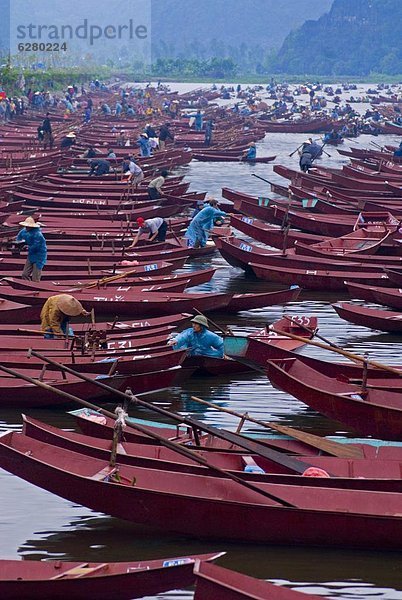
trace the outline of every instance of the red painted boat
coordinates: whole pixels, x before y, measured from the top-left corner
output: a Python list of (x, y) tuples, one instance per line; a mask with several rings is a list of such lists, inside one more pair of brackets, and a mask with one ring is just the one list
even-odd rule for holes
[(307, 593), (295, 591), (287, 587), (277, 585), (242, 574), (225, 568), (209, 565), (197, 561), (194, 570), (196, 577), (196, 586), (194, 600), (296, 600), (318, 600), (318, 596), (312, 595)]
[(339, 489), (259, 483), (253, 483), (253, 489), (246, 488), (235, 481), (208, 476), (202, 476), (125, 466), (110, 467), (108, 462), (79, 454), (37, 441), (15, 432), (6, 432), (0, 436), (0, 467), (46, 490), (91, 509), (157, 529), (196, 537), (268, 544), (293, 544), (400, 550), (402, 537), (402, 518), (400, 514), (400, 494)]
[[(74, 330), (74, 335), (84, 335), (91, 331), (100, 331), (106, 335), (129, 334), (134, 333), (139, 334), (144, 333), (146, 337), (150, 332), (161, 331), (161, 327), (168, 329), (182, 325), (193, 316), (189, 313), (178, 313), (178, 314), (161, 317), (124, 321), (114, 320), (116, 321), (102, 321), (101, 319), (88, 327), (88, 323), (85, 318), (80, 322), (74, 322), (73, 328)], [(0, 331), (0, 335), (26, 335), (27, 333), (23, 323), (17, 322), (2, 324)], [(35, 330), (39, 331), (39, 327)]]
[(283, 304), (297, 300), (302, 288), (297, 286), (293, 286), (288, 289), (276, 291), (257, 293), (234, 294), (227, 307), (225, 307), (225, 311), (234, 312), (262, 308), (278, 304)]
[(231, 226), (256, 240), (274, 248), (283, 249), (284, 245), (288, 248), (293, 247), (296, 241), (305, 244), (315, 244), (322, 241), (324, 238), (318, 235), (305, 233), (290, 229), (285, 237), (284, 229), (276, 225), (271, 225), (253, 217), (231, 215)]
[(0, 560), (0, 596), (8, 600), (67, 600), (81, 600), (92, 598), (99, 600), (130, 600), (192, 585), (196, 577), (193, 570), (196, 561), (200, 565), (205, 561), (212, 561), (220, 557), (223, 553), (183, 556), (152, 560), (109, 563), (73, 562), (54, 560), (50, 561), (18, 560)]
[[(32, 407), (39, 408), (49, 406), (56, 406), (65, 405), (69, 401), (51, 391), (13, 377), (2, 375), (0, 390), (0, 407), (5, 408), (25, 408)], [(186, 374), (180, 367), (175, 367), (162, 371), (125, 375), (102, 376), (102, 382), (113, 388), (124, 392), (128, 387), (136, 394), (168, 388), (176, 384)], [(68, 374), (63, 379), (62, 374), (48, 371), (43, 378), (44, 382), (62, 391), (81, 397), (98, 401), (106, 401), (110, 399), (110, 392)], [(39, 369), (25, 369), (18, 369), (23, 374), (39, 379), (41, 373)], [(95, 381), (99, 375), (95, 373), (89, 373), (86, 375)]]
[[(373, 255), (385, 243), (392, 233), (380, 227), (368, 230), (363, 228), (359, 229), (339, 238), (332, 238), (312, 245), (295, 242), (296, 251), (305, 255), (318, 256), (328, 256), (326, 257), (338, 256), (368, 254)], [(354, 259), (359, 261), (359, 258)]]
[[(122, 288), (125, 292), (127, 288), (137, 288), (149, 286), (157, 286), (163, 284), (186, 283), (186, 287), (196, 286), (210, 281), (216, 270), (212, 268), (199, 271), (194, 271), (178, 274), (133, 277), (127, 278), (123, 277), (106, 283), (97, 285), (95, 289), (116, 288)], [(78, 291), (86, 287), (92, 286), (90, 281), (80, 286), (70, 283), (62, 281), (48, 281), (34, 282), (25, 280), (18, 278), (9, 278), (5, 277), (2, 281), (15, 289), (32, 290), (52, 291), (56, 293)]]
[[(49, 353), (45, 355), (80, 373), (93, 373), (97, 375), (108, 375), (112, 370), (114, 375), (137, 375), (144, 373), (163, 371), (182, 365), (186, 356), (186, 350), (173, 350), (169, 348), (162, 349), (158, 348), (154, 351), (148, 348), (144, 350), (139, 348), (137, 352), (133, 351), (120, 354), (112, 354), (108, 356), (107, 352), (74, 356), (73, 360), (70, 353)], [(0, 360), (2, 365), (13, 369), (25, 368), (34, 369), (39, 373), (43, 366), (43, 362), (33, 357), (29, 358), (26, 354), (15, 352), (8, 354), (0, 352)], [(57, 368), (51, 365), (47, 365), (48, 371), (57, 371)]]
[(193, 152), (193, 158), (199, 161), (206, 162), (224, 162), (249, 163), (250, 165), (257, 164), (266, 164), (275, 160), (276, 156), (258, 157), (252, 160), (247, 160), (244, 156), (240, 155), (236, 156), (228, 155), (224, 153), (217, 153)]
[(256, 263), (271, 266), (281, 266), (286, 271), (288, 268), (317, 270), (321, 269), (325, 269), (337, 271), (356, 271), (368, 273), (383, 273), (380, 263), (376, 264), (372, 264), (368, 261), (364, 262), (359, 262), (359, 257), (355, 257), (354, 262), (348, 261), (343, 261), (342, 257), (322, 256), (312, 256), (301, 254), (296, 254), (294, 249), (290, 249), (285, 252), (280, 253), (267, 248), (254, 245), (242, 239), (233, 236), (218, 239), (216, 243), (218, 248), (225, 260), (234, 266), (240, 267), (246, 270), (250, 268), (250, 263)]
[(366, 307), (360, 305), (352, 304), (345, 302), (339, 302), (332, 305), (336, 312), (342, 319), (355, 324), (390, 333), (402, 334), (402, 313)]
[[(240, 447), (222, 448), (208, 446), (208, 439), (204, 437), (200, 441), (203, 449), (197, 449), (197, 454), (215, 466), (233, 473), (244, 480), (291, 485), (311, 486), (395, 492), (402, 492), (402, 480), (400, 476), (402, 462), (402, 457), (383, 460), (378, 457), (357, 459), (322, 456), (296, 456), (299, 472), (276, 460), (277, 454), (271, 445), (272, 459), (249, 453)], [(165, 447), (148, 444), (133, 443), (122, 440), (117, 447), (117, 461), (119, 465), (138, 466), (159, 470), (171, 471), (203, 476), (209, 474), (205, 467), (195, 463), (191, 459)], [(23, 433), (36, 440), (78, 453), (107, 461), (112, 449), (112, 434), (109, 440), (62, 430), (29, 417), (23, 415)], [(303, 476), (302, 472), (311, 465), (323, 469), (332, 475), (328, 478), (311, 478)], [(258, 474), (246, 471), (245, 467), (250, 465), (261, 468)]]
[[(73, 295), (89, 310), (94, 309), (104, 315), (115, 315), (131, 317), (132, 313), (142, 317), (171, 315), (180, 312), (192, 312), (196, 309), (202, 312), (224, 309), (232, 299), (233, 294), (215, 293), (194, 294), (153, 292), (124, 292), (118, 293), (107, 289), (105, 290), (78, 292)], [(42, 306), (52, 292), (29, 292), (19, 291), (0, 285), (0, 297), (38, 306)]]
[(356, 271), (324, 270), (315, 269), (314, 266), (310, 269), (305, 269), (287, 268), (284, 271), (284, 266), (279, 266), (250, 263), (250, 267), (258, 278), (267, 281), (278, 283), (284, 285), (290, 285), (295, 284), (306, 289), (334, 291), (344, 290), (347, 287), (345, 279), (348, 282), (358, 283), (363, 281), (372, 285), (385, 284), (388, 280), (387, 276), (380, 272), (360, 272), (358, 268)]
[(400, 404), (400, 392), (387, 392), (382, 389), (370, 389), (364, 392), (356, 386), (334, 380), (320, 373), (311, 367), (294, 358), (290, 359), (268, 361), (267, 374), (273, 385), (289, 393), (309, 406), (328, 417), (350, 427), (364, 435), (371, 435), (381, 439), (402, 440), (402, 408)]
[(375, 302), (392, 308), (398, 310), (402, 309), (402, 288), (384, 288), (373, 286), (370, 287), (370, 293)]
[(364, 300), (370, 302), (376, 302), (372, 293), (373, 287), (370, 285), (366, 285), (350, 281), (345, 281), (345, 285), (347, 288), (349, 295), (353, 298)]

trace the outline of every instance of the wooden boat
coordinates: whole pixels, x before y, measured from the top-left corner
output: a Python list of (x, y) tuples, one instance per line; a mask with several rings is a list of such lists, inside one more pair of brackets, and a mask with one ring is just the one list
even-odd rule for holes
[[(296, 457), (299, 473), (282, 463), (282, 453), (278, 454), (273, 445), (264, 445), (270, 452), (272, 459), (248, 452), (240, 447), (221, 448), (208, 445), (208, 440), (205, 436), (200, 439), (201, 448), (197, 448), (197, 454), (215, 466), (226, 470), (244, 480), (271, 483), (282, 483), (287, 485), (310, 486), (394, 492), (402, 492), (402, 480), (400, 474), (402, 462), (401, 451), (398, 459), (362, 458), (353, 459), (323, 456), (300, 455)], [(117, 461), (119, 465), (138, 466), (153, 469), (186, 473), (201, 476), (209, 474), (205, 467), (194, 463), (191, 459), (165, 447), (157, 445), (126, 442), (123, 438), (117, 449)], [(112, 451), (112, 437), (108, 440), (63, 430), (23, 415), (23, 433), (33, 439), (78, 453), (107, 461)], [(328, 478), (312, 479), (301, 474), (312, 465), (331, 474)], [(258, 473), (246, 470), (250, 466), (260, 468)]]
[(361, 299), (370, 302), (377, 302), (374, 298), (373, 291), (373, 286), (354, 282), (355, 281), (345, 281), (345, 285), (351, 298)]
[(128, 600), (149, 596), (174, 589), (187, 587), (194, 583), (195, 577), (193, 570), (196, 561), (202, 562), (215, 560), (225, 553), (183, 556), (152, 560), (110, 563), (72, 562), (57, 560), (46, 561), (24, 560), (0, 560), (0, 596), (8, 600), (42, 600), (46, 598), (54, 600), (82, 600), (86, 598), (95, 598), (99, 600)]
[[(15, 378), (2, 375), (0, 390), (0, 405), (4, 408), (20, 408), (54, 406), (65, 405), (69, 401), (51, 391), (41, 388), (32, 383), (28, 383)], [(136, 394), (163, 389), (171, 387), (184, 378), (185, 372), (179, 367), (174, 367), (163, 371), (158, 371), (150, 373), (141, 373), (130, 375), (122, 375), (102, 376), (102, 382), (116, 390), (125, 391), (128, 387)], [(98, 401), (110, 399), (110, 392), (76, 377), (69, 375), (64, 378), (58, 373), (48, 371), (42, 379), (46, 383), (60, 390), (79, 396)], [(33, 378), (40, 379), (41, 374), (39, 369), (24, 369), (18, 371)], [(99, 378), (97, 373), (87, 373), (88, 377), (94, 380)]]
[(193, 158), (199, 161), (206, 162), (231, 162), (255, 164), (266, 164), (275, 160), (276, 156), (257, 157), (251, 161), (245, 157), (241, 155), (236, 156), (228, 155), (224, 153), (218, 154), (209, 153), (201, 152), (193, 152)]
[(318, 270), (313, 267), (309, 269), (284, 268), (283, 266), (266, 265), (251, 262), (249, 265), (256, 276), (260, 279), (285, 285), (290, 285), (295, 284), (306, 289), (319, 290), (328, 290), (335, 291), (344, 290), (347, 286), (346, 282), (359, 283), (363, 281), (371, 285), (386, 284), (388, 280), (387, 276), (380, 272), (359, 272), (359, 268), (355, 271), (325, 270)]
[[(148, 287), (175, 283), (179, 284), (184, 282), (188, 284), (186, 287), (196, 286), (210, 281), (216, 270), (217, 269), (205, 269), (200, 271), (193, 271), (180, 274), (158, 275), (141, 276), (123, 277), (103, 283), (99, 282), (94, 289), (116, 288), (126, 291), (130, 288), (134, 288), (138, 289)], [(25, 280), (18, 278), (9, 278), (5, 277), (2, 282), (16, 289), (30, 290), (52, 291), (55, 293), (80, 291), (88, 286), (94, 288), (94, 284), (89, 282), (78, 285), (62, 281), (48, 281), (34, 282)]]
[(364, 306), (343, 302), (339, 302), (331, 305), (341, 318), (349, 322), (385, 332), (402, 334), (402, 313), (374, 308), (369, 308)]
[[(261, 330), (247, 336), (226, 336), (224, 341), (225, 345), (225, 354), (235, 359), (260, 366), (265, 367), (267, 360), (278, 357), (278, 350), (283, 349), (291, 351), (301, 348), (305, 343), (299, 340), (293, 340), (285, 335), (281, 335), (281, 332), (287, 333), (288, 332), (303, 337), (307, 340), (313, 338), (317, 327), (317, 318), (305, 316), (302, 317), (294, 316), (289, 318), (284, 317)], [(279, 357), (283, 356), (279, 351)]]
[[(91, 332), (98, 331), (108, 336), (121, 333), (123, 334), (144, 333), (146, 337), (151, 332), (160, 331), (164, 327), (168, 329), (182, 325), (193, 316), (189, 313), (177, 313), (179, 314), (153, 318), (123, 321), (118, 320), (110, 321), (103, 321), (100, 318), (95, 324), (91, 323), (90, 329), (88, 323), (85, 319), (80, 322), (74, 322), (74, 335), (79, 336), (83, 336)], [(20, 322), (2, 324), (0, 331), (0, 335), (27, 335), (28, 331)], [(39, 327), (37, 327), (36, 331), (39, 331)]]
[(46, 490), (91, 509), (157, 529), (203, 538), (270, 544), (330, 545), (340, 547), (359, 547), (377, 549), (401, 549), (402, 520), (399, 494), (330, 488), (288, 486), (279, 484), (253, 483), (253, 490), (234, 481), (205, 475), (201, 477), (187, 474), (125, 466), (110, 467), (108, 462), (79, 454), (37, 441), (15, 432), (5, 432), (0, 437), (0, 467)]
[(225, 311), (234, 312), (252, 310), (250, 309), (262, 308), (278, 304), (285, 304), (296, 300), (300, 294), (301, 288), (297, 286), (292, 286), (288, 289), (268, 292), (254, 293), (234, 294), (227, 307), (225, 307)]
[(227, 600), (317, 600), (319, 596), (299, 592), (283, 586), (274, 585), (266, 581), (257, 579), (225, 568), (207, 564), (197, 561), (194, 570), (196, 577), (196, 586), (194, 600), (210, 600), (214, 599)]
[(234, 266), (240, 267), (246, 270), (250, 270), (249, 263), (254, 263), (263, 264), (269, 266), (282, 266), (285, 271), (289, 268), (302, 269), (324, 269), (340, 271), (358, 271), (368, 273), (384, 273), (379, 260), (377, 264), (371, 264), (369, 260), (364, 262), (359, 262), (359, 257), (355, 257), (353, 262), (349, 261), (344, 261), (343, 257), (328, 255), (306, 255), (296, 253), (294, 248), (281, 253), (270, 249), (255, 245), (243, 239), (231, 236), (218, 239), (216, 245), (225, 260)]
[(370, 293), (375, 302), (392, 308), (398, 310), (402, 309), (402, 288), (383, 288), (373, 285), (370, 288)]
[(348, 383), (336, 381), (320, 373), (311, 367), (294, 358), (290, 359), (268, 361), (267, 374), (273, 385), (289, 393), (309, 406), (328, 417), (346, 425), (365, 435), (371, 435), (381, 439), (402, 440), (402, 408), (400, 404), (400, 393), (394, 392), (387, 392), (382, 389), (369, 389), (364, 393), (357, 386), (353, 386)]
[(298, 241), (295, 242), (296, 252), (300, 252), (305, 255), (332, 256), (337, 255), (341, 256), (348, 255), (373, 254), (379, 250), (380, 246), (382, 246), (391, 235), (391, 231), (386, 231), (382, 228), (368, 230), (363, 228), (341, 237), (329, 239), (315, 244), (303, 244), (303, 242), (299, 245)]
[(315, 244), (322, 241), (324, 238), (318, 235), (305, 233), (290, 229), (285, 237), (284, 229), (276, 225), (272, 225), (258, 219), (247, 216), (243, 216), (231, 215), (231, 226), (236, 229), (258, 241), (263, 243), (268, 246), (277, 248), (282, 250), (284, 247), (289, 248), (293, 247), (296, 241), (305, 244)]
[[(95, 309), (105, 315), (116, 315), (129, 317), (133, 314), (143, 317), (168, 315), (180, 312), (192, 312), (196, 309), (202, 312), (223, 309), (230, 303), (233, 295), (221, 293), (187, 294), (155, 292), (147, 292), (143, 293), (134, 291), (117, 293), (107, 289), (105, 290), (76, 292), (74, 296), (81, 302), (87, 310)], [(0, 285), (0, 297), (17, 301), (31, 305), (42, 306), (52, 292), (43, 292), (19, 291)]]

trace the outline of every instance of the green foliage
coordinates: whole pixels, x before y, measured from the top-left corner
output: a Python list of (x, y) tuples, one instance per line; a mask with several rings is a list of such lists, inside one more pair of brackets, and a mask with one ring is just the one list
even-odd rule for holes
[(237, 73), (237, 66), (231, 58), (215, 58), (208, 60), (189, 59), (179, 58), (174, 59), (164, 58), (158, 58), (152, 67), (152, 75), (167, 78), (180, 76), (184, 78), (189, 78), (196, 77), (218, 79), (231, 78)]
[(290, 33), (285, 40), (275, 59), (271, 64), (273, 70), (277, 73), (324, 75), (331, 76), (341, 75), (366, 77), (373, 71), (387, 75), (395, 75), (402, 72), (402, 51), (400, 43), (402, 31), (402, 0), (334, 0), (331, 10), (316, 21), (307, 21), (297, 30)]

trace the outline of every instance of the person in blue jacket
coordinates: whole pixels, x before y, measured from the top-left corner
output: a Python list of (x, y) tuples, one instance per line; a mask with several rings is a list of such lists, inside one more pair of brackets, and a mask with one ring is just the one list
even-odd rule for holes
[(245, 160), (250, 161), (252, 161), (256, 159), (257, 153), (256, 149), (256, 145), (253, 141), (251, 144), (250, 142), (248, 149), (244, 151)]
[(195, 127), (196, 131), (201, 131), (203, 128), (203, 116), (200, 110), (198, 110), (195, 116)]
[(224, 358), (224, 343), (222, 338), (218, 335), (210, 331), (208, 321), (206, 317), (202, 315), (196, 315), (191, 321), (192, 327), (185, 330), (169, 341), (169, 343), (175, 349), (188, 349), (189, 356), (207, 356), (217, 358)]
[(151, 149), (150, 144), (147, 133), (141, 133), (139, 139), (138, 137), (137, 142), (136, 142), (140, 149), (140, 153), (142, 157), (147, 157), (151, 156)]
[(19, 223), (23, 227), (16, 237), (16, 242), (19, 243), (24, 242), (28, 248), (28, 255), (21, 277), (25, 280), (40, 281), (43, 267), (46, 263), (47, 255), (47, 250), (46, 241), (40, 229), (40, 225), (31, 217), (29, 216), (24, 221)]
[(217, 208), (218, 204), (217, 200), (211, 199), (208, 205), (199, 212), (192, 220), (184, 236), (187, 240), (188, 247), (196, 248), (199, 247), (205, 247), (208, 239), (209, 231), (213, 229), (214, 225), (214, 220), (220, 217), (225, 218), (227, 214)]

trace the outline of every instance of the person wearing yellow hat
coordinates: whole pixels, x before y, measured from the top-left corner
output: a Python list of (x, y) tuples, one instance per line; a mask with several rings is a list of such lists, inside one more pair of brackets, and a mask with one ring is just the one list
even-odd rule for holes
[(40, 224), (36, 222), (30, 215), (23, 221), (18, 224), (23, 227), (16, 237), (17, 244), (25, 244), (28, 248), (28, 254), (21, 277), (26, 280), (31, 280), (36, 282), (40, 281), (43, 267), (46, 263), (47, 257), (47, 250), (46, 241), (40, 229)]
[(45, 339), (53, 339), (58, 335), (73, 335), (73, 332), (69, 325), (70, 317), (79, 316), (87, 316), (90, 314), (83, 307), (81, 303), (70, 294), (58, 294), (48, 298), (43, 306), (40, 314), (41, 324), (41, 329), (44, 334)]
[(256, 159), (257, 153), (256, 148), (256, 144), (253, 142), (251, 142), (246, 150), (243, 151), (244, 160), (248, 161), (252, 161)]
[(168, 344), (173, 346), (174, 349), (188, 348), (188, 356), (207, 356), (217, 358), (224, 358), (224, 343), (222, 337), (210, 331), (209, 330), (209, 324), (207, 318), (203, 315), (196, 315), (191, 321), (192, 327), (185, 330), (169, 341)]
[(76, 135), (74, 132), (70, 132), (64, 137), (63, 137), (60, 143), (60, 148), (65, 150), (71, 148), (71, 146), (75, 144), (76, 142)]

